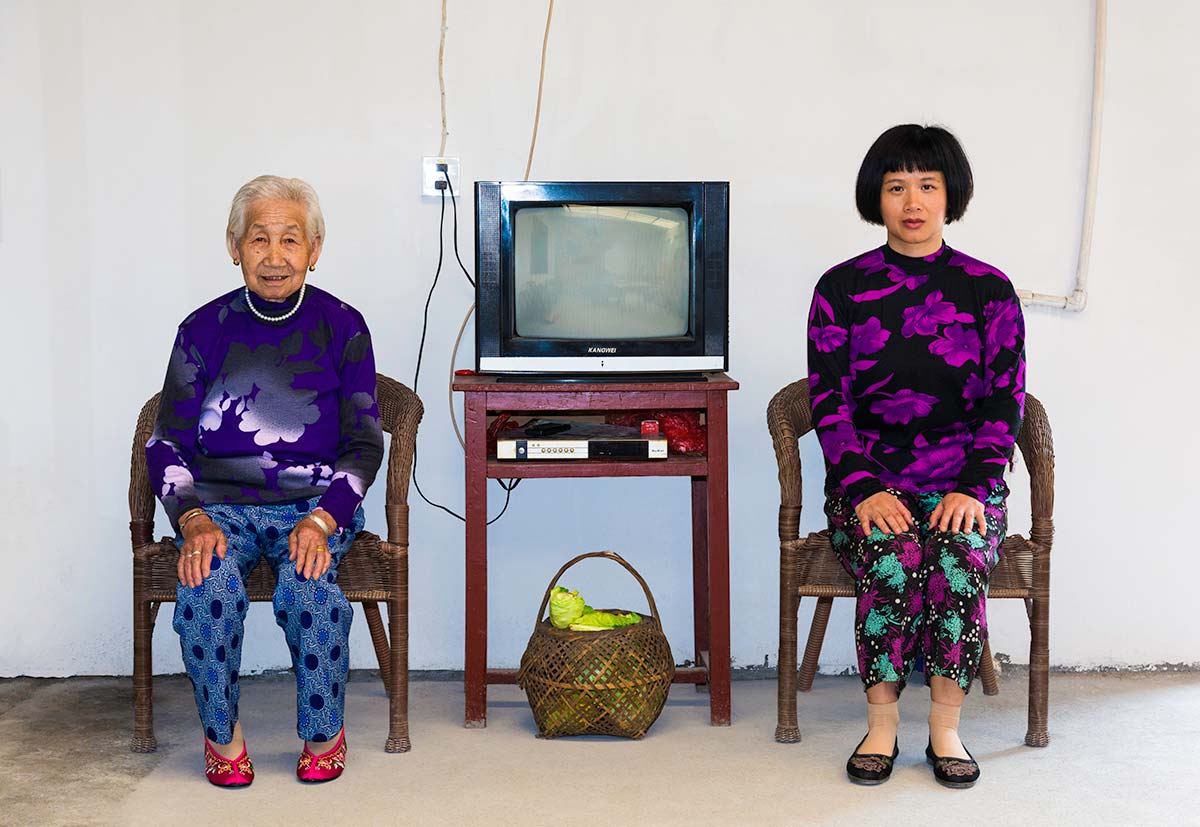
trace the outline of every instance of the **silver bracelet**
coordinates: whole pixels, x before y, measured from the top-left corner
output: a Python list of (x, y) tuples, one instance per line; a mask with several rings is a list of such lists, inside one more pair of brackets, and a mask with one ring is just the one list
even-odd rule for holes
[(307, 517), (317, 523), (324, 532), (327, 538), (331, 536), (333, 532), (333, 530), (323, 518), (314, 513), (310, 513)]

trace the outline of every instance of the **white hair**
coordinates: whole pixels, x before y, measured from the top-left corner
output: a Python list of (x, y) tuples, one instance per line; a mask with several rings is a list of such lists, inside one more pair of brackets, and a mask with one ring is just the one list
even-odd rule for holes
[(242, 238), (246, 227), (246, 214), (250, 204), (259, 199), (277, 199), (294, 201), (304, 206), (307, 218), (307, 234), (310, 241), (325, 237), (325, 224), (317, 193), (311, 185), (298, 178), (284, 178), (272, 175), (261, 175), (248, 182), (238, 190), (232, 201), (227, 227), (235, 242)]

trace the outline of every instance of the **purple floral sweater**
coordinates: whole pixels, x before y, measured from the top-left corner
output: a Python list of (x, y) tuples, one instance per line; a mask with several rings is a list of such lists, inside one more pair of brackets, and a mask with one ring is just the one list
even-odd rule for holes
[[(283, 322), (265, 322), (250, 314), (241, 288), (215, 299), (188, 316), (179, 327), (166, 376), (155, 430), (146, 448), (150, 480), (173, 525), (189, 508), (212, 503), (280, 504), (320, 497), (319, 504), (342, 526), (349, 525), (382, 461), (383, 441), (376, 398), (376, 375), (370, 335), (361, 313), (328, 293), (308, 284), (300, 310)], [(295, 306), (297, 293), (281, 304), (255, 302), (259, 311), (274, 317)]]
[(905, 257), (885, 245), (825, 272), (815, 288), (808, 329), (808, 368), (813, 417), (827, 465), (826, 491), (843, 490), (854, 505), (888, 487), (914, 492), (955, 491), (983, 500), (992, 489), (1002, 486), (1005, 466), (1011, 457), (1024, 409), (1024, 324), (1019, 301), (1005, 274), (946, 246), (924, 258)]

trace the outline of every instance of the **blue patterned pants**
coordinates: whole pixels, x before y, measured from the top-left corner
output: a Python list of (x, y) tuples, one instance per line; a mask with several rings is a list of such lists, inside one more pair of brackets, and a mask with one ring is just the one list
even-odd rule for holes
[[(295, 563), (288, 560), (288, 536), (299, 520), (316, 506), (316, 499), (283, 505), (205, 505), (205, 511), (227, 536), (227, 553), (224, 562), (213, 556), (210, 575), (195, 589), (178, 584), (173, 627), (180, 636), (183, 660), (194, 689), (197, 708), (207, 737), (217, 743), (230, 743), (234, 723), (238, 720), (239, 674), (244, 621), (248, 604), (244, 581), (264, 557), (278, 578), (273, 600), (277, 625), (283, 628), (291, 655), (297, 686), (297, 734), (301, 739), (318, 742), (331, 740), (343, 726), (344, 688), (348, 671), (348, 640), (353, 614), (352, 607), (336, 583), (337, 566), (365, 521), (360, 507), (350, 526), (338, 530), (328, 541), (332, 564), (320, 579), (306, 579), (296, 573)], [(182, 547), (182, 536), (175, 540)]]

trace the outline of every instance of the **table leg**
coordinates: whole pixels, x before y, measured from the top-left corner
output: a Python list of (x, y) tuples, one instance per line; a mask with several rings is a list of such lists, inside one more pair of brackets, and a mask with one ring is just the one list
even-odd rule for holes
[(707, 486), (707, 536), (708, 560), (710, 721), (713, 726), (727, 726), (731, 723), (729, 555), (727, 425), (727, 393), (710, 391), (707, 415), (708, 479)]
[(464, 401), (464, 414), (466, 450), (465, 473), (465, 657), (464, 665), (465, 715), (464, 727), (483, 728), (486, 724), (487, 596), (487, 524), (486, 431), (486, 394), (467, 392)]
[[(691, 477), (692, 505), (693, 567), (693, 600), (695, 655), (694, 661), (697, 666), (702, 665), (709, 652), (709, 594), (707, 502), (707, 477)], [(696, 684), (697, 690), (706, 685)]]

